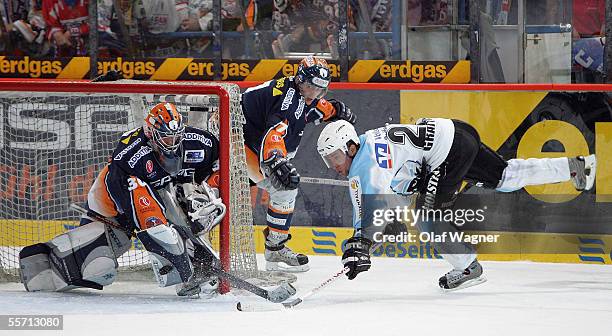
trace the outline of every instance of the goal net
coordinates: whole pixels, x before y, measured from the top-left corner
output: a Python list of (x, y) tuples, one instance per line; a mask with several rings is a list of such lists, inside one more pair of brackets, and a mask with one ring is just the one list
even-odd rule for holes
[[(142, 126), (144, 116), (153, 105), (159, 102), (173, 102), (184, 116), (188, 125), (210, 130), (220, 138), (220, 170), (221, 196), (229, 211), (219, 229), (212, 234), (211, 241), (219, 249), (222, 265), (236, 275), (245, 278), (255, 278), (271, 280), (269, 274), (258, 271), (256, 262), (251, 202), (243, 142), (242, 128), (244, 121), (240, 104), (240, 90), (235, 84), (149, 82), (122, 80), (115, 82), (100, 83), (80, 82), (32, 82), (0, 81), (0, 125), (2, 132), (0, 141), (0, 279), (19, 281), (18, 253), (23, 246), (46, 241), (78, 225), (80, 214), (70, 208), (71, 203), (84, 205), (90, 187), (101, 168), (106, 164), (123, 132)], [(120, 271), (133, 271), (149, 267), (148, 256), (139, 241), (134, 239), (132, 249), (118, 259)]]

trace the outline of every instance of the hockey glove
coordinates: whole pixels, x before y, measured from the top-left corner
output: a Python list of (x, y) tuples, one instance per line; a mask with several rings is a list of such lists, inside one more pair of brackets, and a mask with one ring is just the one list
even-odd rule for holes
[(371, 264), (369, 250), (372, 243), (369, 239), (361, 237), (352, 237), (345, 242), (345, 251), (342, 257), (342, 262), (344, 266), (349, 268), (349, 270), (346, 274), (349, 280), (353, 280), (359, 273), (369, 270)]
[(334, 117), (330, 118), (330, 121), (340, 120), (345, 120), (353, 124), (356, 122), (356, 115), (352, 113), (352, 112), (349, 107), (346, 106), (343, 102), (333, 99), (329, 99), (328, 102), (331, 103), (334, 108), (335, 108), (336, 112)]
[(198, 185), (190, 183), (186, 183), (177, 188), (177, 195), (182, 206), (190, 220), (192, 232), (197, 235), (202, 232), (206, 233), (210, 231), (221, 222), (226, 212), (226, 208), (222, 201), (211, 187), (205, 181)]
[(300, 180), (300, 176), (293, 164), (285, 157), (279, 157), (275, 154), (263, 162), (263, 169), (266, 177), (270, 178), (273, 187), (279, 190), (293, 190), (298, 187)]

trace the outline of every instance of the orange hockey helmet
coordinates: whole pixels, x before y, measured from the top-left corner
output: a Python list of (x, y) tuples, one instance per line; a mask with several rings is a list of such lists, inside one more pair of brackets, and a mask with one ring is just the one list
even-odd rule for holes
[(178, 111), (175, 105), (171, 103), (159, 103), (153, 107), (145, 118), (144, 130), (146, 135), (150, 140), (153, 149), (159, 162), (166, 171), (171, 174), (176, 174), (181, 167), (182, 159), (182, 142), (185, 130), (185, 126), (182, 116)]

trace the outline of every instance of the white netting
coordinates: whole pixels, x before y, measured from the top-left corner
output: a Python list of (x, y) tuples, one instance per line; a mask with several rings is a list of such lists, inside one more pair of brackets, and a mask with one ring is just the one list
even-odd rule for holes
[[(159, 101), (173, 102), (186, 117), (188, 125), (209, 129), (218, 135), (219, 97), (214, 95), (165, 95), (132, 93), (131, 85), (171, 86), (176, 83), (121, 81), (126, 93), (63, 93), (61, 84), (48, 88), (59, 92), (0, 92), (0, 126), (3, 130), (0, 145), (0, 279), (18, 280), (18, 253), (23, 246), (46, 241), (78, 224), (79, 214), (69, 208), (70, 203), (85, 203), (87, 193), (98, 172), (107, 161), (123, 132), (141, 126), (145, 111)], [(208, 83), (188, 83), (195, 86), (213, 85), (223, 87), (230, 95), (231, 131), (228, 135), (231, 145), (230, 166), (230, 251), (232, 272), (245, 278), (271, 278), (257, 270), (253, 233), (251, 204), (243, 141), (242, 127), (244, 120), (241, 109), (239, 88), (232, 84)], [(134, 241), (133, 248), (119, 259), (121, 270), (134, 270), (147, 267), (149, 258), (138, 241)], [(218, 245), (218, 234), (214, 234), (212, 241)]]

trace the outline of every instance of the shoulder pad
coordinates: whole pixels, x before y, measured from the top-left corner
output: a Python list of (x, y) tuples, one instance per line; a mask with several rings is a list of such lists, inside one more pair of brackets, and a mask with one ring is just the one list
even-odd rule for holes
[(271, 85), (272, 87), (272, 95), (275, 96), (279, 96), (283, 94), (284, 90), (284, 88), (288, 87), (290, 82), (291, 82), (291, 79), (287, 77), (283, 77), (273, 81)]
[(113, 161), (121, 161), (125, 156), (143, 146), (146, 144), (146, 139), (141, 128), (140, 128), (123, 133), (118, 145), (115, 150), (113, 154)]
[(137, 138), (140, 133), (143, 132), (141, 127), (134, 129), (124, 132), (121, 136), (121, 143), (127, 145), (136, 138)]

